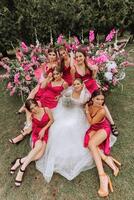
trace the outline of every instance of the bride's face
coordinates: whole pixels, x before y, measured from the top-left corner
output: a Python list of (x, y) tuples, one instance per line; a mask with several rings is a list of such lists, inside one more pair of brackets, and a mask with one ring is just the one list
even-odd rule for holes
[(74, 88), (74, 91), (79, 92), (82, 90), (83, 86), (83, 85), (79, 80), (75, 80), (73, 84)]

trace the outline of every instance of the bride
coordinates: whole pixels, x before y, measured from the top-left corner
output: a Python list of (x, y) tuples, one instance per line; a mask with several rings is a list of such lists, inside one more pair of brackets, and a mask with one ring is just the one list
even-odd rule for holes
[(46, 151), (42, 158), (36, 162), (36, 166), (38, 170), (42, 173), (46, 181), (50, 182), (54, 172), (56, 172), (60, 174), (69, 180), (73, 179), (81, 172), (94, 167), (94, 162), (91, 153), (83, 146), (84, 136), (89, 126), (83, 107), (85, 103), (89, 100), (90, 96), (88, 90), (84, 86), (81, 79), (76, 79), (74, 82), (73, 87), (71, 87), (65, 92), (58, 105), (53, 111), (54, 120), (55, 120), (51, 127), (49, 131), (49, 138), (47, 146)]

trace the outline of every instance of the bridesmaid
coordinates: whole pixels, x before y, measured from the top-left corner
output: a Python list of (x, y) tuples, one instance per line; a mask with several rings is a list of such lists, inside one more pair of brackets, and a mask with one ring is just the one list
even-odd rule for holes
[(86, 52), (82, 49), (80, 48), (76, 51), (75, 56), (75, 62), (76, 60), (74, 67), (75, 65), (75, 78), (81, 78), (83, 81), (86, 87), (90, 93), (91, 94), (96, 90), (100, 87), (97, 84), (96, 80), (95, 80), (97, 72), (96, 67), (95, 70), (91, 69), (91, 68), (87, 63), (86, 59), (87, 57)]
[(73, 53), (70, 53), (70, 56), (69, 54), (65, 47), (63, 46), (62, 45), (59, 49), (59, 54), (61, 61), (61, 70), (63, 73), (63, 79), (67, 82), (69, 86), (71, 86), (73, 82), (74, 73), (75, 71), (73, 65), (72, 67), (73, 63)]
[[(61, 94), (64, 89), (67, 89), (68, 85), (63, 79), (62, 77), (62, 73), (60, 72), (60, 68), (57, 68), (53, 71), (52, 76), (48, 76), (41, 84), (38, 84), (34, 90), (32, 90), (27, 99), (31, 98), (36, 100), (41, 107), (47, 107), (51, 109), (55, 108), (57, 106), (59, 98), (60, 98)], [(15, 144), (21, 141), (25, 136), (31, 132), (31, 113), (27, 110), (25, 106), (23, 108), (26, 114), (26, 125), (19, 135), (12, 139), (9, 139), (9, 142), (13, 144)]]
[[(92, 154), (98, 171), (100, 182), (100, 188), (98, 191), (99, 196), (101, 197), (105, 197), (109, 195), (109, 190), (108, 186), (110, 186), (111, 193), (113, 190), (111, 182), (109, 177), (104, 171), (102, 160), (104, 160), (110, 167), (113, 171), (115, 176), (117, 176), (119, 171), (119, 168), (114, 164), (122, 165), (112, 157), (111, 156), (107, 156), (110, 152), (110, 135), (111, 129), (110, 124), (106, 117), (106, 111), (105, 113), (104, 103), (105, 99), (104, 96), (100, 90), (97, 90), (93, 92), (90, 102), (86, 106), (85, 108), (88, 121), (91, 126), (90, 127), (86, 133), (84, 141), (84, 146), (89, 148)], [(104, 151), (100, 151), (100, 150), (100, 149)]]
[(52, 73), (56, 66), (58, 65), (57, 52), (55, 48), (49, 48), (47, 54), (47, 62), (42, 63), (40, 67), (41, 68), (39, 68), (35, 71), (35, 75), (39, 81), (40, 82), (42, 82), (46, 76), (50, 74), (48, 73)]
[[(91, 94), (96, 90), (99, 88), (99, 87), (95, 79), (97, 74), (97, 66), (94, 66), (94, 70), (93, 68), (92, 71), (90, 66), (88, 66), (86, 58), (87, 58), (86, 53), (83, 49), (82, 50), (81, 48), (76, 51), (75, 58), (76, 62), (74, 66), (75, 66), (75, 78), (81, 78), (83, 81), (90, 94)], [(106, 115), (111, 124), (112, 132), (114, 136), (118, 136), (118, 130), (110, 113), (109, 110), (105, 104), (104, 108), (105, 106)]]
[(28, 154), (28, 155), (22, 158), (18, 158), (12, 163), (13, 165), (10, 170), (10, 173), (13, 174), (15, 174), (14, 173), (18, 167), (20, 167), (15, 180), (15, 184), (18, 188), (21, 185), (23, 177), (25, 170), (29, 164), (33, 161), (37, 160), (41, 158), (45, 151), (46, 146), (48, 138), (48, 132), (49, 128), (53, 122), (54, 121), (53, 118), (51, 111), (46, 106), (45, 108), (39, 107), (37, 102), (33, 99), (28, 99), (25, 104), (25, 106), (30, 113), (31, 113), (32, 127), (32, 149)]

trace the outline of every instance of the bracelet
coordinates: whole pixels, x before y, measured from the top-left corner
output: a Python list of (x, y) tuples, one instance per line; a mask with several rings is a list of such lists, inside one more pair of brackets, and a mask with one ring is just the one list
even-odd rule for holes
[(89, 114), (89, 111), (86, 111), (86, 114)]

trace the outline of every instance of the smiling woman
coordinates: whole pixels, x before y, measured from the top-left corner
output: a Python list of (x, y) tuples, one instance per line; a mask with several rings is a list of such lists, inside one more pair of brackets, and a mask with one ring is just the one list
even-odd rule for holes
[(14, 173), (18, 167), (20, 167), (15, 180), (15, 184), (17, 187), (21, 185), (23, 177), (23, 175), (27, 166), (33, 161), (37, 160), (42, 157), (43, 153), (44, 154), (48, 138), (48, 132), (49, 128), (53, 122), (53, 117), (51, 111), (47, 108), (45, 108), (39, 107), (37, 102), (33, 99), (28, 99), (25, 104), (25, 106), (30, 113), (31, 113), (32, 127), (32, 137), (31, 135), (32, 141), (32, 149), (29, 153), (29, 154), (22, 158), (17, 159), (12, 163), (13, 165), (10, 170), (10, 173), (13, 174), (15, 174)]
[(89, 125), (83, 108), (85, 103), (89, 100), (90, 96), (89, 92), (84, 85), (82, 79), (76, 79), (71, 87), (66, 91), (65, 91), (63, 96), (59, 102), (56, 108), (53, 110), (54, 122), (50, 129), (50, 136), (48, 142), (47, 149), (46, 147), (46, 152), (42, 158), (36, 162), (37, 169), (42, 172), (44, 177), (47, 182), (50, 182), (54, 172), (61, 174), (63, 176), (69, 180), (73, 179), (81, 172), (94, 167), (94, 162), (91, 154), (86, 147), (84, 149), (83, 142), (85, 133), (90, 125)]
[[(93, 158), (95, 162), (97, 168), (100, 181), (100, 188), (98, 191), (99, 196), (104, 197), (108, 196), (109, 195), (109, 191), (108, 186), (110, 186), (111, 193), (113, 190), (111, 182), (109, 177), (104, 171), (102, 160), (106, 162), (109, 167), (113, 170), (115, 176), (117, 176), (119, 172), (119, 168), (114, 164), (117, 163), (118, 165), (122, 165), (120, 163), (113, 158), (109, 156), (105, 156), (110, 153), (110, 135), (111, 129), (110, 124), (106, 117), (106, 114), (104, 106), (105, 97), (101, 90), (96, 90), (98, 91), (94, 91), (88, 105), (87, 103), (85, 107), (86, 113), (86, 114), (88, 121), (91, 126), (90, 127), (86, 133), (84, 141), (84, 146), (89, 148), (89, 149), (92, 153)], [(102, 153), (100, 150), (101, 148), (103, 151)]]

